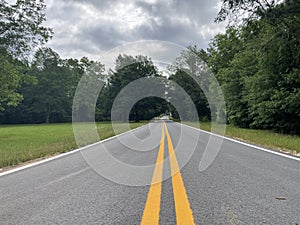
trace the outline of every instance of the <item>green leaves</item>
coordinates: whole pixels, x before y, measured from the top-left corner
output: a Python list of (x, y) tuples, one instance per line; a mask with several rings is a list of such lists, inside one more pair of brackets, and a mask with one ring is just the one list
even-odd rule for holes
[[(300, 20), (299, 1), (291, 0), (287, 0), (280, 4), (275, 1), (251, 1), (231, 1), (223, 0), (223, 9), (228, 13), (227, 15), (238, 14), (245, 10), (245, 6), (251, 4), (249, 10), (258, 16), (254, 21), (250, 14), (247, 18), (247, 22), (242, 25), (234, 28), (229, 26), (225, 34), (217, 35), (213, 40), (210, 46), (208, 63), (215, 73), (222, 86), (226, 100), (228, 115), (228, 121), (235, 125), (254, 128), (271, 129), (284, 133), (300, 134), (299, 92), (300, 88), (300, 55), (299, 51), (300, 47)], [(235, 21), (237, 25), (239, 21)]]
[(16, 106), (23, 99), (22, 95), (16, 92), (20, 86), (24, 79), (23, 75), (21, 73), (21, 69), (22, 65), (16, 60), (15, 60), (3, 50), (1, 51), (0, 52), (0, 91), (1, 89), (0, 96), (0, 110), (3, 111), (5, 106)]
[(0, 98), (0, 110), (4, 110), (6, 106), (17, 106), (24, 97), (18, 91), (23, 81), (29, 81), (32, 79), (24, 73), (28, 70), (29, 67), (19, 61), (26, 62), (29, 52), (37, 46), (46, 42), (52, 36), (52, 30), (43, 26), (42, 24), (45, 19), (45, 5), (43, 0), (36, 1), (32, 0), (18, 0), (15, 4), (11, 5), (4, 0), (0, 0), (0, 65), (0, 91), (1, 89)]
[(280, 1), (281, 0), (222, 0), (222, 3), (221, 8), (216, 19), (215, 18), (215, 22), (222, 22), (228, 19), (229, 25), (237, 24), (239, 25), (244, 24), (244, 25), (252, 21), (253, 20), (257, 20), (264, 16), (268, 11), (269, 10), (273, 9)]
[[(199, 118), (203, 120), (207, 120), (211, 118), (211, 114), (210, 110), (208, 106), (208, 101), (202, 89), (200, 88), (206, 89), (207, 93), (209, 89), (210, 82), (207, 81), (203, 75), (204, 71), (205, 63), (208, 59), (208, 55), (203, 49), (199, 49), (195, 46), (189, 46), (186, 51), (182, 51), (180, 56), (175, 60), (174, 64), (170, 69), (171, 75), (168, 79), (178, 84), (189, 95), (184, 97), (176, 84), (172, 86), (172, 82), (169, 82), (169, 88), (168, 92), (170, 97), (182, 102), (189, 102), (189, 99), (185, 99), (189, 96), (194, 103), (198, 113)], [(192, 106), (188, 104), (185, 104), (185, 111), (181, 113), (182, 120), (188, 119), (192, 119), (193, 110)], [(174, 116), (174, 118), (179, 119), (179, 116), (174, 107), (171, 107), (171, 111)], [(198, 86), (202, 83), (202, 87)]]
[[(98, 119), (110, 119), (111, 109), (114, 101), (117, 96), (122, 89), (127, 85), (132, 82), (141, 78), (145, 78), (156, 77), (160, 76), (158, 69), (148, 57), (142, 56), (119, 55), (116, 60), (116, 66), (115, 71), (111, 71), (111, 76), (105, 88), (99, 97), (97, 106), (99, 110)], [(142, 120), (149, 120), (156, 116), (160, 116), (160, 113), (164, 113), (167, 108), (166, 102), (160, 98), (150, 97), (146, 98), (148, 99), (143, 99), (136, 103), (131, 110), (129, 117), (129, 119), (137, 121)], [(123, 104), (126, 105), (126, 102), (131, 102), (128, 96), (123, 96), (122, 99)], [(138, 93), (143, 93), (143, 87), (139, 87), (137, 86), (135, 90), (137, 94)], [(120, 119), (126, 120), (128, 118), (122, 118), (122, 115), (120, 115)], [(149, 86), (151, 86), (151, 80), (149, 80)], [(162, 90), (161, 88), (157, 88), (157, 90)]]
[(45, 20), (45, 8), (46, 6), (43, 0), (18, 0), (15, 4), (11, 5), (5, 1), (1, 0), (0, 19), (0, 46), (6, 49), (8, 53), (13, 55), (18, 58), (25, 59), (27, 58), (27, 53), (35, 47), (48, 41), (51, 37), (53, 33), (52, 29), (43, 26), (42, 24)]

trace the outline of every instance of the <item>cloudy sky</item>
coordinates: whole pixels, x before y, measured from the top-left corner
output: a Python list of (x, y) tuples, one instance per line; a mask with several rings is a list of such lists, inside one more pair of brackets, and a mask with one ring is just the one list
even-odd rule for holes
[(224, 31), (224, 24), (214, 24), (213, 21), (217, 14), (219, 0), (190, 0), (186, 1), (180, 0), (132, 0), (130, 1), (120, 0), (46, 0), (47, 8), (46, 14), (47, 20), (46, 25), (53, 28), (55, 33), (53, 38), (47, 45), (52, 48), (60, 54), (62, 58), (72, 57), (79, 58), (86, 56), (92, 59), (98, 59), (100, 55), (118, 46), (133, 42), (144, 40), (157, 40), (171, 42), (182, 46), (195, 45), (203, 48), (207, 47), (210, 39), (218, 33)]

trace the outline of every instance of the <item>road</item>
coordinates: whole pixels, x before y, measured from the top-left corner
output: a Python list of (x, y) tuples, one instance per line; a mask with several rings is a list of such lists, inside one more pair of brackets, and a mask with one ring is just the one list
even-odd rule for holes
[[(177, 123), (169, 122), (155, 122), (133, 131), (134, 135), (142, 141), (131, 140), (133, 136), (127, 133), (117, 138), (113, 138), (108, 141), (94, 145), (84, 150), (86, 155), (79, 151), (51, 161), (0, 177), (0, 224), (105, 224), (192, 224), (286, 224), (293, 225), (300, 224), (300, 161), (267, 152), (229, 140), (224, 140), (218, 155), (211, 165), (205, 171), (199, 172), (199, 162), (205, 149), (209, 134)], [(142, 175), (121, 176), (127, 171), (121, 171), (117, 165), (109, 162), (107, 156), (102, 155), (104, 146), (114, 156), (123, 162), (139, 167), (153, 164), (153, 168)], [(154, 181), (152, 185), (134, 186), (123, 185), (127, 183), (136, 184)], [(101, 165), (98, 169), (103, 170), (106, 178), (100, 175), (98, 170), (94, 168), (96, 162)], [(135, 148), (145, 148), (143, 152), (131, 150)], [(187, 162), (179, 172), (175, 172), (185, 162)], [(196, 146), (192, 145), (199, 136)], [(190, 158), (184, 154), (193, 153)], [(119, 183), (111, 181), (119, 179)], [(172, 172), (173, 176), (169, 177)]]

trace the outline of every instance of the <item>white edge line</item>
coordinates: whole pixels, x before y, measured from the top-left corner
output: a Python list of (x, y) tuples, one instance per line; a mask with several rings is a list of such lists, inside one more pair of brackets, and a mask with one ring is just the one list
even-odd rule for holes
[(234, 142), (250, 147), (254, 148), (258, 150), (259, 150), (273, 154), (284, 157), (291, 159), (293, 159), (297, 161), (300, 161), (300, 158), (295, 156), (290, 155), (275, 151), (276, 150), (271, 150), (261, 147), (247, 143), (240, 141), (224, 136), (220, 135), (210, 132), (197, 128), (181, 123), (175, 122), (182, 125), (196, 130), (199, 131), (222, 138), (226, 140)]
[(148, 125), (150, 122), (149, 123), (136, 128), (122, 133), (108, 138), (102, 140), (95, 143), (90, 144), (74, 150), (64, 153), (36, 162), (23, 166), (13, 169), (3, 172), (0, 171), (0, 177), (7, 175), (33, 167), (50, 161), (64, 157), (78, 152), (85, 149), (92, 147), (96, 145), (101, 144), (110, 140), (135, 131), (144, 127)]

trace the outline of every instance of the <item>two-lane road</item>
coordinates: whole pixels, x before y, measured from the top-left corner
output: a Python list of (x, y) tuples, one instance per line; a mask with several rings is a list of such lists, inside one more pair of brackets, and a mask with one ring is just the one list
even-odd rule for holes
[[(300, 224), (300, 160), (286, 157), (267, 152), (229, 140), (224, 139), (220, 152), (210, 167), (203, 172), (199, 172), (199, 163), (210, 135), (205, 132), (171, 122), (156, 122), (132, 131), (139, 141), (128, 133), (90, 147), (86, 149), (83, 155), (79, 151), (36, 166), (0, 177), (0, 224), (127, 224), (216, 224), (285, 224), (293, 225)], [(143, 172), (143, 178), (139, 177), (138, 171), (128, 176), (123, 176), (126, 171), (120, 171), (120, 167), (110, 162), (108, 157), (104, 153), (104, 147), (116, 158), (121, 162), (138, 167), (153, 165), (152, 169)], [(104, 174), (120, 180), (120, 184), (111, 181), (98, 174), (90, 165), (95, 165), (102, 170)], [(154, 181), (152, 185), (140, 186), (128, 186), (123, 183), (150, 183)], [(180, 172), (178, 170), (182, 162), (187, 162)], [(171, 178), (165, 179), (169, 174), (173, 174)]]

